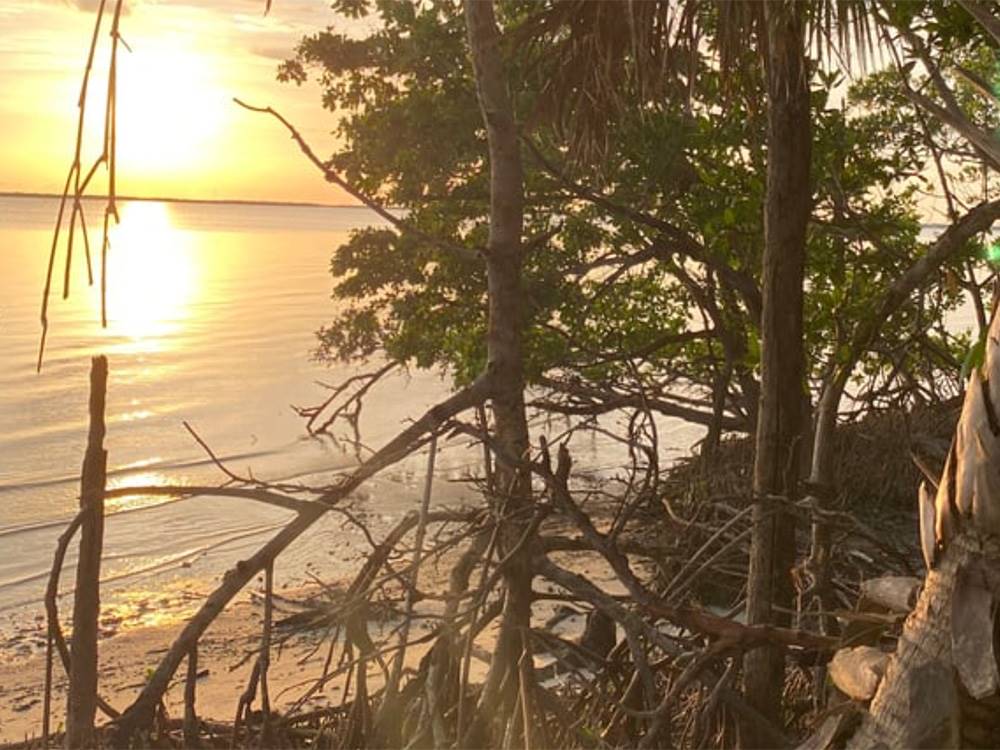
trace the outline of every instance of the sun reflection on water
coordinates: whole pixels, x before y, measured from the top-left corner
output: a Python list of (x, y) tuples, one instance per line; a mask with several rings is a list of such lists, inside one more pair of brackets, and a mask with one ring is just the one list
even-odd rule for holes
[[(148, 470), (140, 470), (109, 478), (108, 489), (116, 489), (128, 487), (144, 487), (163, 485), (168, 483), (168, 477), (161, 472)], [(124, 497), (109, 498), (106, 502), (106, 511), (115, 512), (168, 502), (172, 499), (159, 495), (137, 494)]]
[[(190, 233), (179, 229), (172, 223), (169, 205), (157, 202), (131, 202), (124, 205), (121, 214), (121, 222), (111, 230), (107, 285), (108, 336), (125, 340), (115, 349), (128, 353), (151, 352), (169, 348), (169, 338), (190, 315), (190, 307), (199, 283), (199, 274), (194, 255), (194, 242)], [(95, 293), (94, 305), (99, 305), (99, 299)]]
[(124, 631), (138, 628), (168, 625), (183, 621), (193, 613), (204, 594), (190, 588), (190, 582), (180, 585), (168, 582), (159, 585), (154, 589), (148, 589), (141, 586), (136, 586), (128, 590), (115, 592), (111, 600), (102, 603), (101, 622), (102, 633), (105, 637)]

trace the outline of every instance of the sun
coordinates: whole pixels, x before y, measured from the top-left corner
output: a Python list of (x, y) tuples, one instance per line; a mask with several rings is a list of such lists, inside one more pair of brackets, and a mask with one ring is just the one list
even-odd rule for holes
[(116, 99), (117, 105), (117, 155), (119, 166), (128, 173), (150, 177), (156, 175), (176, 175), (194, 171), (211, 157), (224, 133), (231, 108), (229, 93), (219, 84), (215, 75), (216, 66), (213, 58), (174, 38), (162, 39), (141, 39), (130, 52), (120, 51)]

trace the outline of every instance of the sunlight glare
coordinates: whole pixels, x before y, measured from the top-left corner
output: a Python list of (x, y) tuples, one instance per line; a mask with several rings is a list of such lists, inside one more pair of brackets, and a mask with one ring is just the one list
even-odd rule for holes
[(218, 147), (230, 107), (229, 96), (215, 79), (213, 59), (173, 39), (147, 40), (121, 59), (118, 86), (118, 157), (121, 168), (143, 176), (175, 174), (187, 172), (201, 163)]
[(176, 331), (182, 321), (190, 315), (189, 307), (199, 279), (190, 235), (172, 225), (169, 206), (158, 202), (129, 202), (122, 208), (120, 223), (111, 230), (111, 247), (108, 260), (108, 331), (109, 335), (128, 338), (126, 346), (133, 351), (150, 351), (165, 348), (164, 338)]
[[(130, 471), (126, 474), (109, 477), (107, 483), (108, 489), (117, 489), (125, 487), (138, 487), (168, 484), (170, 478), (163, 473), (153, 470), (144, 471)], [(130, 496), (106, 499), (105, 508), (109, 513), (175, 502), (177, 498), (167, 498), (157, 495), (147, 495), (138, 494)]]

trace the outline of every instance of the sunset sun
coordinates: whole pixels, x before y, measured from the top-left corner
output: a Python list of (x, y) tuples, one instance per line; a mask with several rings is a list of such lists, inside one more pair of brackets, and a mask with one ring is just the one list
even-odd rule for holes
[[(172, 224), (168, 204), (156, 202), (130, 202), (123, 207), (120, 223), (112, 229), (108, 269), (109, 277), (107, 307), (109, 335), (128, 337), (127, 349), (144, 350), (161, 348), (163, 338), (173, 332), (188, 315), (187, 307), (198, 281), (198, 267), (188, 236)], [(94, 293), (94, 305), (99, 305), (99, 297)]]
[(148, 175), (181, 173), (194, 167), (218, 148), (231, 109), (230, 96), (220, 85), (214, 73), (216, 67), (211, 57), (192, 48), (169, 39), (145, 42), (136, 46), (131, 54), (123, 53), (119, 62), (118, 121), (118, 144), (120, 165), (124, 169)]

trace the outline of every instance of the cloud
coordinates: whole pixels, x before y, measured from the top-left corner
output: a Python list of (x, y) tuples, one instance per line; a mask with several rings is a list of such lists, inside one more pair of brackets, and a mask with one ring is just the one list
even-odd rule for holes
[(290, 58), (294, 57), (295, 51), (293, 46), (273, 46), (269, 47), (250, 47), (249, 52), (257, 57), (279, 62), (282, 62)]

